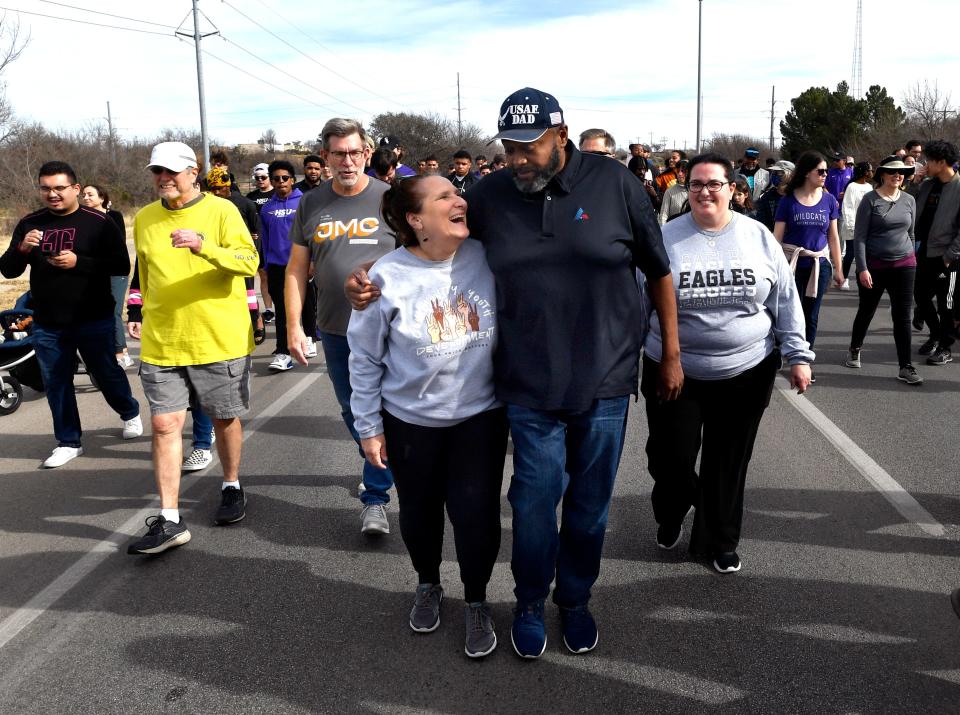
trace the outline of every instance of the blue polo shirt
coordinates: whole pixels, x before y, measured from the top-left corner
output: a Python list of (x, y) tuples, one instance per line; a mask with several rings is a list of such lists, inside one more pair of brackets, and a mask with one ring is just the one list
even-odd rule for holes
[(597, 399), (637, 394), (641, 315), (641, 302), (634, 270), (638, 266), (651, 281), (671, 272), (657, 219), (641, 182), (623, 165), (606, 157), (582, 154), (568, 141), (565, 166), (541, 193), (523, 194), (515, 186), (509, 169), (491, 174), (473, 186), (466, 194), (471, 235), (485, 245), (487, 260), (496, 280), (499, 341), (494, 360), (497, 397), (503, 401), (534, 409), (583, 411)]

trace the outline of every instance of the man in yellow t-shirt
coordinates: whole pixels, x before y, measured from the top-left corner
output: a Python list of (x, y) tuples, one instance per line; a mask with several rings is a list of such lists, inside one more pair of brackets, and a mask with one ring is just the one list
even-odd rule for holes
[(180, 142), (163, 142), (153, 148), (149, 166), (160, 199), (142, 209), (135, 217), (134, 234), (143, 304), (143, 322), (128, 322), (129, 335), (142, 340), (141, 379), (151, 410), (155, 477), (161, 501), (161, 514), (147, 518), (148, 533), (128, 546), (129, 554), (153, 554), (187, 543), (191, 537), (178, 511), (182, 453), (181, 434), (188, 406), (198, 406), (213, 418), (217, 449), (224, 471), (220, 506), (214, 519), (217, 524), (231, 524), (244, 518), (246, 501), (238, 476), (243, 432), (239, 417), (249, 409), (250, 354), (254, 347), (244, 279), (257, 273), (258, 253), (236, 206), (223, 199), (199, 192), (198, 163), (192, 148)]

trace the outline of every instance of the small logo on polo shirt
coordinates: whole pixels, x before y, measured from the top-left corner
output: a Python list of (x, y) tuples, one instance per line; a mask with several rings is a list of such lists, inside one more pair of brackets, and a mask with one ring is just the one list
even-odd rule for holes
[(575, 216), (575, 221), (585, 221), (590, 219), (589, 215), (585, 212), (583, 208), (579, 208)]

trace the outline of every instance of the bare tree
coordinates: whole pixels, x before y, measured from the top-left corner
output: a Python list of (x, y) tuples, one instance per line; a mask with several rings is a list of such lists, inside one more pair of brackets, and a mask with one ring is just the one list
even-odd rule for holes
[[(0, 77), (8, 65), (16, 60), (26, 48), (30, 38), (22, 36), (19, 21), (8, 21), (5, 13), (0, 19)], [(13, 109), (6, 96), (6, 88), (5, 83), (0, 82), (0, 145), (8, 140), (18, 129), (18, 124), (13, 113)]]
[(922, 134), (923, 139), (930, 139), (942, 136), (944, 132), (944, 126), (949, 118), (956, 115), (956, 110), (951, 107), (951, 95), (940, 91), (936, 80), (932, 85), (925, 79), (922, 84), (918, 81), (908, 89), (903, 102), (915, 130)]
[(267, 153), (272, 153), (276, 151), (278, 142), (275, 130), (271, 129), (266, 130), (259, 139), (257, 143), (261, 145)]

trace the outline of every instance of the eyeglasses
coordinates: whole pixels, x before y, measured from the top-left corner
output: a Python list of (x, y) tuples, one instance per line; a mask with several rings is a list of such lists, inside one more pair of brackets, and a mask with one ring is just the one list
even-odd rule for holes
[(699, 193), (705, 188), (711, 193), (715, 193), (721, 190), (725, 186), (733, 182), (726, 181), (712, 180), (707, 182), (693, 181), (689, 183), (688, 188), (691, 193)]
[(333, 157), (337, 162), (342, 163), (348, 157), (354, 162), (359, 161), (366, 151), (363, 149), (355, 149), (348, 151), (330, 151), (329, 155)]
[(815, 170), (818, 175), (821, 176), (826, 176), (829, 172), (829, 170), (825, 168), (819, 168)]
[(259, 181), (264, 180), (269, 180), (269, 176), (265, 175), (254, 175), (254, 179)]
[(44, 186), (42, 185), (37, 187), (41, 194), (46, 194), (50, 193), (63, 194), (67, 190), (71, 188), (76, 185), (52, 186)]
[(165, 167), (155, 166), (148, 167), (152, 174), (159, 176), (164, 173), (166, 173), (174, 176), (183, 172), (177, 171), (173, 171)]
[(294, 178), (289, 175), (276, 175), (269, 178), (271, 182), (276, 182), (280, 183), (290, 181)]

